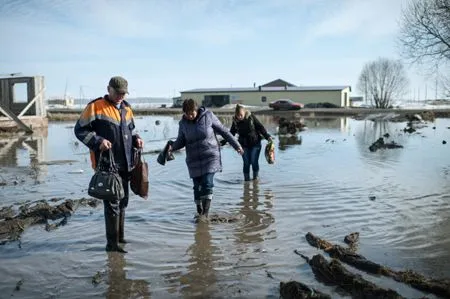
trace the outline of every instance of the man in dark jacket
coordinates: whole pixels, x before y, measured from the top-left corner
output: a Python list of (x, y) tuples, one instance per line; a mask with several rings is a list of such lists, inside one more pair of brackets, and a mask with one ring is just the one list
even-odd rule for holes
[(175, 151), (185, 147), (186, 149), (186, 162), (189, 172), (190, 177), (193, 179), (194, 199), (197, 209), (198, 215), (208, 217), (209, 210), (213, 194), (213, 178), (215, 173), (222, 171), (221, 155), (219, 143), (216, 137), (216, 132), (229, 142), (238, 153), (242, 155), (243, 150), (227, 129), (212, 112), (203, 107), (198, 108), (196, 102), (192, 99), (186, 99), (183, 104), (183, 117), (179, 124), (178, 136), (168, 150)]
[(269, 141), (272, 141), (271, 137), (258, 119), (241, 105), (237, 104), (236, 106), (235, 113), (230, 131), (233, 136), (237, 133), (239, 135), (238, 140), (244, 149), (243, 160), (243, 165), (244, 181), (250, 181), (250, 166), (252, 166), (253, 174), (253, 179), (257, 181), (259, 174), (259, 158), (261, 150), (261, 144), (262, 136)]
[(135, 127), (132, 110), (129, 104), (124, 100), (125, 96), (128, 92), (128, 82), (122, 77), (116, 76), (111, 78), (107, 87), (108, 94), (92, 101), (85, 108), (76, 124), (74, 131), (77, 138), (82, 142), (90, 149), (92, 166), (95, 169), (99, 160), (100, 152), (111, 149), (122, 180), (125, 196), (121, 201), (108, 201), (104, 200), (104, 211), (106, 234), (107, 241), (106, 250), (110, 251), (127, 252), (118, 243), (126, 243), (124, 236), (124, 232), (125, 210), (128, 204), (129, 192), (129, 184), (130, 172), (133, 166), (133, 147), (142, 148), (144, 144), (143, 140), (135, 133)]

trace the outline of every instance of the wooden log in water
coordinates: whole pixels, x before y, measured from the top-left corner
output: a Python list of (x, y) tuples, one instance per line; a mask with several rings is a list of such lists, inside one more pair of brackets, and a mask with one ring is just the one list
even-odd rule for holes
[(305, 237), (308, 243), (312, 246), (322, 249), (332, 257), (340, 260), (360, 270), (370, 273), (390, 277), (399, 282), (405, 283), (418, 290), (431, 293), (448, 298), (450, 298), (450, 281), (428, 278), (420, 274), (410, 270), (404, 271), (396, 271), (380, 264), (370, 261), (363, 256), (355, 253), (352, 250), (339, 245), (335, 245), (308, 232)]
[(283, 299), (331, 299), (331, 296), (328, 295), (309, 287), (301, 282), (294, 281), (290, 281), (286, 283), (284, 282), (280, 282), (280, 294)]
[(2, 207), (0, 210), (0, 219), (6, 219), (14, 217), (14, 212), (12, 206), (8, 206), (6, 207)]
[(351, 294), (353, 298), (378, 298), (403, 298), (402, 296), (393, 290), (389, 289), (384, 289), (379, 287), (373, 283), (366, 280), (358, 274), (351, 273), (342, 266), (338, 260), (334, 259), (329, 263), (321, 254), (313, 256), (309, 263), (315, 275), (325, 280), (326, 282), (335, 284), (346, 291)]
[(325, 283), (337, 286), (348, 293), (354, 298), (377, 299), (379, 298), (384, 299), (397, 299), (404, 298), (394, 290), (381, 288), (373, 283), (364, 279), (361, 275), (352, 273), (345, 269), (338, 260), (334, 259), (329, 263), (321, 254), (316, 255), (311, 259), (301, 254), (296, 251), (296, 253), (302, 256), (308, 263), (317, 279)]
[(312, 246), (317, 248), (322, 249), (326, 252), (332, 257), (340, 260), (348, 264), (353, 266), (358, 269), (363, 270), (369, 273), (376, 274), (383, 274), (386, 268), (379, 264), (373, 262), (345, 247), (333, 244), (316, 236), (309, 232), (305, 236), (308, 243)]

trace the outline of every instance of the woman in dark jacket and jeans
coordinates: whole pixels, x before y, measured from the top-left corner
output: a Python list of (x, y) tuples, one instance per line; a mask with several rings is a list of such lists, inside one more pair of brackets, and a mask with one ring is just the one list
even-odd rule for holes
[(193, 181), (194, 199), (199, 216), (204, 215), (207, 219), (211, 201), (213, 197), (213, 178), (215, 173), (222, 171), (221, 156), (219, 143), (216, 137), (216, 133), (220, 134), (224, 139), (228, 141), (239, 154), (243, 155), (243, 149), (230, 133), (228, 129), (224, 127), (217, 117), (210, 111), (203, 107), (198, 108), (196, 102), (191, 99), (186, 99), (183, 104), (183, 116), (179, 123), (178, 137), (169, 147), (169, 151), (176, 151), (186, 146), (186, 163), (188, 167), (189, 174)]
[(232, 125), (230, 131), (233, 137), (237, 132), (239, 136), (238, 140), (244, 150), (244, 154), (242, 155), (243, 161), (243, 172), (245, 181), (250, 181), (250, 166), (252, 166), (254, 180), (258, 180), (259, 170), (259, 162), (258, 162), (261, 150), (261, 142), (262, 136), (269, 141), (272, 141), (271, 137), (258, 119), (241, 105), (237, 104), (236, 107)]

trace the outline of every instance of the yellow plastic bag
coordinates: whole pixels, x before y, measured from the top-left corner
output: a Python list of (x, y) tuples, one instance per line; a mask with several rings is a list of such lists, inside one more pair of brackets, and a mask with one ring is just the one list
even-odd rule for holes
[(266, 145), (265, 150), (265, 157), (268, 163), (270, 164), (274, 164), (275, 160), (275, 147), (273, 141), (269, 141)]

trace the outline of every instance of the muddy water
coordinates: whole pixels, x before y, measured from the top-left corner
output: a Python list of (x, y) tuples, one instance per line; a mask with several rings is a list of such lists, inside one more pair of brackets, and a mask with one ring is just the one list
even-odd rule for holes
[[(243, 183), (241, 158), (228, 145), (222, 149), (224, 171), (215, 177), (215, 195), (211, 211), (223, 215), (238, 215), (241, 219), (234, 223), (210, 224), (193, 222), (194, 208), (191, 185), (182, 152), (164, 167), (157, 164), (155, 154), (146, 155), (150, 168), (150, 198), (146, 201), (136, 196), (131, 198), (126, 217), (127, 255), (107, 254), (104, 250), (105, 238), (102, 206), (79, 208), (66, 224), (48, 233), (43, 226), (34, 226), (25, 231), (20, 240), (0, 245), (0, 297), (41, 298), (208, 298), (279, 298), (279, 281), (298, 280), (322, 290), (337, 298), (342, 296), (332, 287), (317, 283), (308, 265), (292, 251), (297, 249), (309, 257), (319, 252), (307, 244), (304, 235), (309, 231), (332, 242), (342, 243), (345, 235), (354, 231), (360, 232), (359, 253), (374, 261), (398, 269), (410, 268), (435, 278), (450, 277), (450, 169), (449, 144), (443, 145), (442, 140), (450, 141), (450, 120), (439, 119), (420, 130), (418, 134), (403, 134), (404, 123), (357, 121), (346, 118), (305, 120), (309, 129), (293, 137), (276, 138), (276, 163), (269, 166), (261, 155), (260, 182)], [(62, 199), (86, 197), (86, 187), (92, 174), (87, 149), (73, 137), (73, 123), (51, 123), (47, 131), (27, 138), (0, 139), (0, 189), (0, 206), (44, 199)], [(137, 119), (138, 129), (146, 142), (146, 150), (162, 149), (165, 139), (176, 136), (178, 119), (170, 117), (145, 117)], [(370, 144), (386, 132), (405, 148), (371, 152), (367, 149)], [(406, 297), (419, 297), (424, 294), (388, 279), (364, 275), (367, 279), (396, 290)], [(275, 131), (276, 121), (272, 117), (261, 117), (270, 132)], [(60, 160), (76, 160), (66, 163)]]

